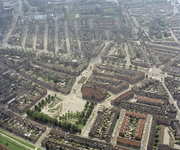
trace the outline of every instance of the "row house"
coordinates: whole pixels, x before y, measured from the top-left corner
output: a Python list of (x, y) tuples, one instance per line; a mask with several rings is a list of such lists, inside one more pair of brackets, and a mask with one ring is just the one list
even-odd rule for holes
[(87, 81), (86, 83), (94, 85), (96, 85), (102, 88), (106, 88), (109, 91), (114, 93), (118, 93), (121, 92), (129, 87), (129, 84), (126, 82), (121, 80), (115, 79), (109, 78), (111, 77), (101, 76), (95, 75), (91, 75)]
[(140, 141), (141, 139), (144, 126), (145, 120), (143, 119), (139, 119), (138, 123), (135, 134), (135, 139)]
[(111, 139), (111, 137), (115, 124), (116, 123), (119, 112), (119, 111), (116, 110), (112, 115), (110, 119), (110, 122), (106, 130), (104, 138), (106, 141), (110, 141)]
[(161, 107), (164, 103), (162, 100), (159, 100), (145, 97), (139, 96), (138, 95), (137, 101), (141, 103), (152, 105), (159, 106)]
[(117, 137), (117, 143), (128, 146), (135, 148), (140, 148), (141, 144), (141, 142), (140, 141), (136, 141), (128, 139), (123, 138), (121, 137)]
[(91, 147), (93, 147), (97, 149), (110, 150), (112, 146), (111, 144), (97, 139), (92, 139), (85, 137), (77, 135), (72, 134), (68, 134), (65, 139), (66, 140), (70, 141), (71, 143), (71, 141), (77, 143), (90, 146)]
[(126, 131), (129, 121), (130, 117), (127, 115), (125, 115), (122, 123), (121, 126), (119, 133), (119, 136), (124, 137)]
[(156, 107), (154, 106), (146, 105), (138, 103), (134, 103), (122, 101), (119, 106), (125, 109), (130, 109), (140, 111), (147, 113), (153, 114), (160, 115), (164, 116), (165, 115), (165, 111), (160, 108), (156, 106)]
[(106, 76), (112, 78), (114, 78), (127, 81), (128, 82), (131, 84), (134, 84), (144, 79), (145, 75), (143, 72), (140, 72), (132, 70), (124, 69), (116, 68), (111, 66), (97, 65), (96, 65), (93, 70), (93, 75)]
[(88, 135), (92, 137), (93, 137), (98, 127), (100, 122), (101, 122), (103, 115), (103, 111), (98, 111), (98, 113), (94, 122), (90, 131)]
[(111, 104), (114, 105), (120, 106), (119, 105), (122, 100), (124, 100), (126, 101), (132, 99), (134, 96), (134, 92), (133, 94), (132, 90), (129, 91), (119, 96), (113, 100), (111, 100)]

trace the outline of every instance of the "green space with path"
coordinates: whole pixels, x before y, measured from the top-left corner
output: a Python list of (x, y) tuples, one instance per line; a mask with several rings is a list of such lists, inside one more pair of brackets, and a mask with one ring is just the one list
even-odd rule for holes
[(17, 139), (1, 131), (0, 132), (1, 133), (7, 136), (20, 143), (24, 145), (33, 149), (37, 148), (36, 147), (32, 145)]

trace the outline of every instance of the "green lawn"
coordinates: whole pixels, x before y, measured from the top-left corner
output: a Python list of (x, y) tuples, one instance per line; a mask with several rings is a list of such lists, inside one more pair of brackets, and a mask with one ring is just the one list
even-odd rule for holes
[(54, 105), (54, 103), (51, 103), (48, 107), (48, 108), (52, 108)]
[(39, 147), (37, 150), (41, 150)]
[[(65, 115), (67, 118), (68, 114), (69, 114), (70, 117), (72, 114), (73, 118), (71, 120), (71, 116), (69, 119), (70, 120), (66, 120), (68, 121), (72, 123), (72, 121), (75, 125), (75, 122), (78, 121), (77, 113), (70, 113), (66, 113)], [(82, 129), (84, 128), (84, 125), (82, 124), (78, 124), (79, 128)], [(60, 119), (64, 121), (65, 121), (64, 119)], [(76, 120), (76, 121), (75, 121), (75, 120)]]
[(3, 138), (0, 134), (0, 143), (4, 145), (10, 149), (11, 150), (27, 150), (27, 149), (23, 147), (18, 145), (14, 142), (9, 140), (10, 139), (6, 139), (4, 136)]
[(75, 15), (79, 13), (80, 12), (67, 12), (65, 15), (66, 19), (75, 19)]
[(88, 78), (83, 76), (78, 82), (79, 83), (83, 84), (86, 80)]
[(61, 98), (55, 97), (57, 100), (63, 101)]
[(26, 146), (31, 148), (33, 149), (37, 148), (34, 146), (19, 140), (9, 135), (4, 133), (5, 132), (0, 131), (0, 133), (1, 133), (15, 140), (24, 145), (26, 145)]
[(111, 15), (111, 17), (116, 18), (120, 17), (117, 15)]
[(108, 93), (107, 92), (105, 99), (109, 98), (110, 97), (112, 96)]
[(80, 124), (78, 125), (80, 129), (83, 129), (84, 127), (84, 125), (82, 124)]
[(107, 11), (110, 12), (114, 11), (114, 8), (106, 8), (108, 9), (103, 9), (103, 11)]

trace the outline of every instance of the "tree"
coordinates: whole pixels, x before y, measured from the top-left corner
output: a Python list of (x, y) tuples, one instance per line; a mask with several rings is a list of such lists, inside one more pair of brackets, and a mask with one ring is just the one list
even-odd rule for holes
[(35, 110), (37, 110), (38, 112), (39, 108), (36, 104), (35, 106)]
[(40, 108), (42, 106), (43, 105), (39, 102), (38, 104)]
[(87, 110), (88, 105), (86, 102), (85, 107)]
[(58, 122), (56, 118), (53, 118), (53, 125), (57, 126), (58, 124)]
[(79, 128), (78, 131), (80, 134), (82, 130)]
[(36, 111), (41, 112), (41, 107), (38, 107), (38, 110)]
[(64, 122), (61, 122), (61, 126), (64, 130), (66, 127), (67, 122), (66, 121), (62, 121)]
[(59, 81), (58, 77), (55, 77), (53, 80), (54, 83), (58, 83)]
[(166, 37), (167, 39), (168, 35), (167, 32), (165, 30), (163, 33), (165, 38)]
[(87, 120), (85, 119), (87, 118), (83, 118), (83, 125), (85, 125)]
[(147, 80), (148, 76), (146, 73), (146, 78)]
[(155, 137), (158, 138), (159, 136), (159, 134), (157, 133), (155, 133)]
[(46, 150), (49, 150), (50, 149), (48, 144), (46, 142)]
[(63, 150), (64, 149), (60, 146), (59, 150)]
[(26, 113), (29, 117), (30, 114), (30, 111), (32, 110), (28, 109), (27, 108)]
[(61, 127), (61, 121), (59, 121), (58, 124), (59, 127)]
[(79, 124), (82, 124), (82, 118), (79, 118), (78, 122), (79, 120)]
[(160, 141), (159, 140), (158, 138), (155, 138), (155, 141), (156, 143)]
[(41, 102), (44, 106), (44, 98)]
[(53, 101), (55, 99), (54, 96), (51, 96), (51, 100)]
[(105, 131), (105, 126), (102, 126), (102, 130)]
[(129, 65), (130, 70), (132, 67), (132, 65)]
[(72, 124), (71, 127), (70, 131), (73, 133), (76, 132), (78, 132), (78, 125), (76, 124)]
[(101, 12), (101, 8), (97, 7), (95, 7), (95, 11), (99, 14), (101, 14), (102, 10)]

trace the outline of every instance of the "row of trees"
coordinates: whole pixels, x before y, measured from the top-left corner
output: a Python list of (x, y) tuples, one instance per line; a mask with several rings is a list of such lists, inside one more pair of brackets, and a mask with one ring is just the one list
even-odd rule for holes
[(54, 96), (47, 95), (49, 96), (44, 99), (46, 100), (42, 99), (38, 104), (39, 105), (35, 105), (35, 110), (39, 112), (41, 112), (41, 108), (42, 108), (46, 105), (50, 103), (50, 102), (55, 100), (56, 95)]
[(24, 13), (28, 12), (30, 10), (29, 6), (27, 6), (23, 1), (22, 9)]
[[(47, 142), (46, 144), (46, 150), (50, 150), (50, 148)], [(59, 150), (63, 150), (63, 149), (60, 145)]]
[(47, 114), (41, 113), (41, 108), (48, 103), (49, 103), (55, 99), (56, 95), (55, 93), (55, 96), (52, 96), (48, 95), (48, 97), (44, 99), (36, 105), (34, 110), (27, 109), (26, 112), (27, 115), (42, 123), (49, 123), (55, 125), (53, 126), (58, 126), (62, 128), (63, 129), (68, 130), (73, 133), (73, 132), (77, 132), (81, 133), (81, 128), (80, 130), (79, 125), (86, 125), (86, 123), (92, 112), (94, 108), (95, 103), (93, 102), (89, 103), (89, 101), (87, 101), (82, 112), (77, 112), (75, 116), (75, 117), (77, 120), (75, 124), (73, 124), (67, 121), (71, 116), (71, 118), (73, 117), (72, 113), (68, 113), (68, 116), (64, 115), (66, 116), (63, 115), (63, 117), (59, 117), (59, 121), (55, 118), (49, 117)]
[(78, 111), (75, 113), (73, 113), (68, 110), (68, 111), (69, 112), (64, 115), (59, 117), (60, 120), (66, 121), (70, 119), (71, 117), (71, 119), (73, 118), (78, 120), (74, 123), (76, 123), (78, 125), (82, 124), (84, 126), (86, 123), (92, 112), (94, 108), (95, 103), (93, 102), (90, 103), (87, 101), (84, 108), (82, 112), (78, 112)]
[(78, 122), (77, 120), (76, 124), (81, 124), (85, 125), (92, 112), (94, 108), (94, 104), (95, 106), (94, 102), (91, 102), (90, 105), (88, 100), (85, 105), (85, 107), (83, 111), (78, 115)]
[(159, 124), (157, 124), (156, 129), (155, 137), (154, 144), (153, 148), (156, 149), (157, 146), (159, 141), (158, 136), (159, 138), (159, 132), (160, 128)]
[(35, 119), (35, 120), (40, 122), (44, 124), (45, 123), (49, 123), (55, 125), (53, 126), (58, 126), (62, 128), (63, 129), (68, 130), (73, 133), (73, 132), (77, 132), (81, 133), (81, 130), (77, 124), (73, 124), (69, 122), (65, 121), (58, 121), (57, 118), (53, 118), (48, 116), (47, 114), (41, 113), (35, 110), (33, 110), (27, 109), (26, 112), (27, 115)]

